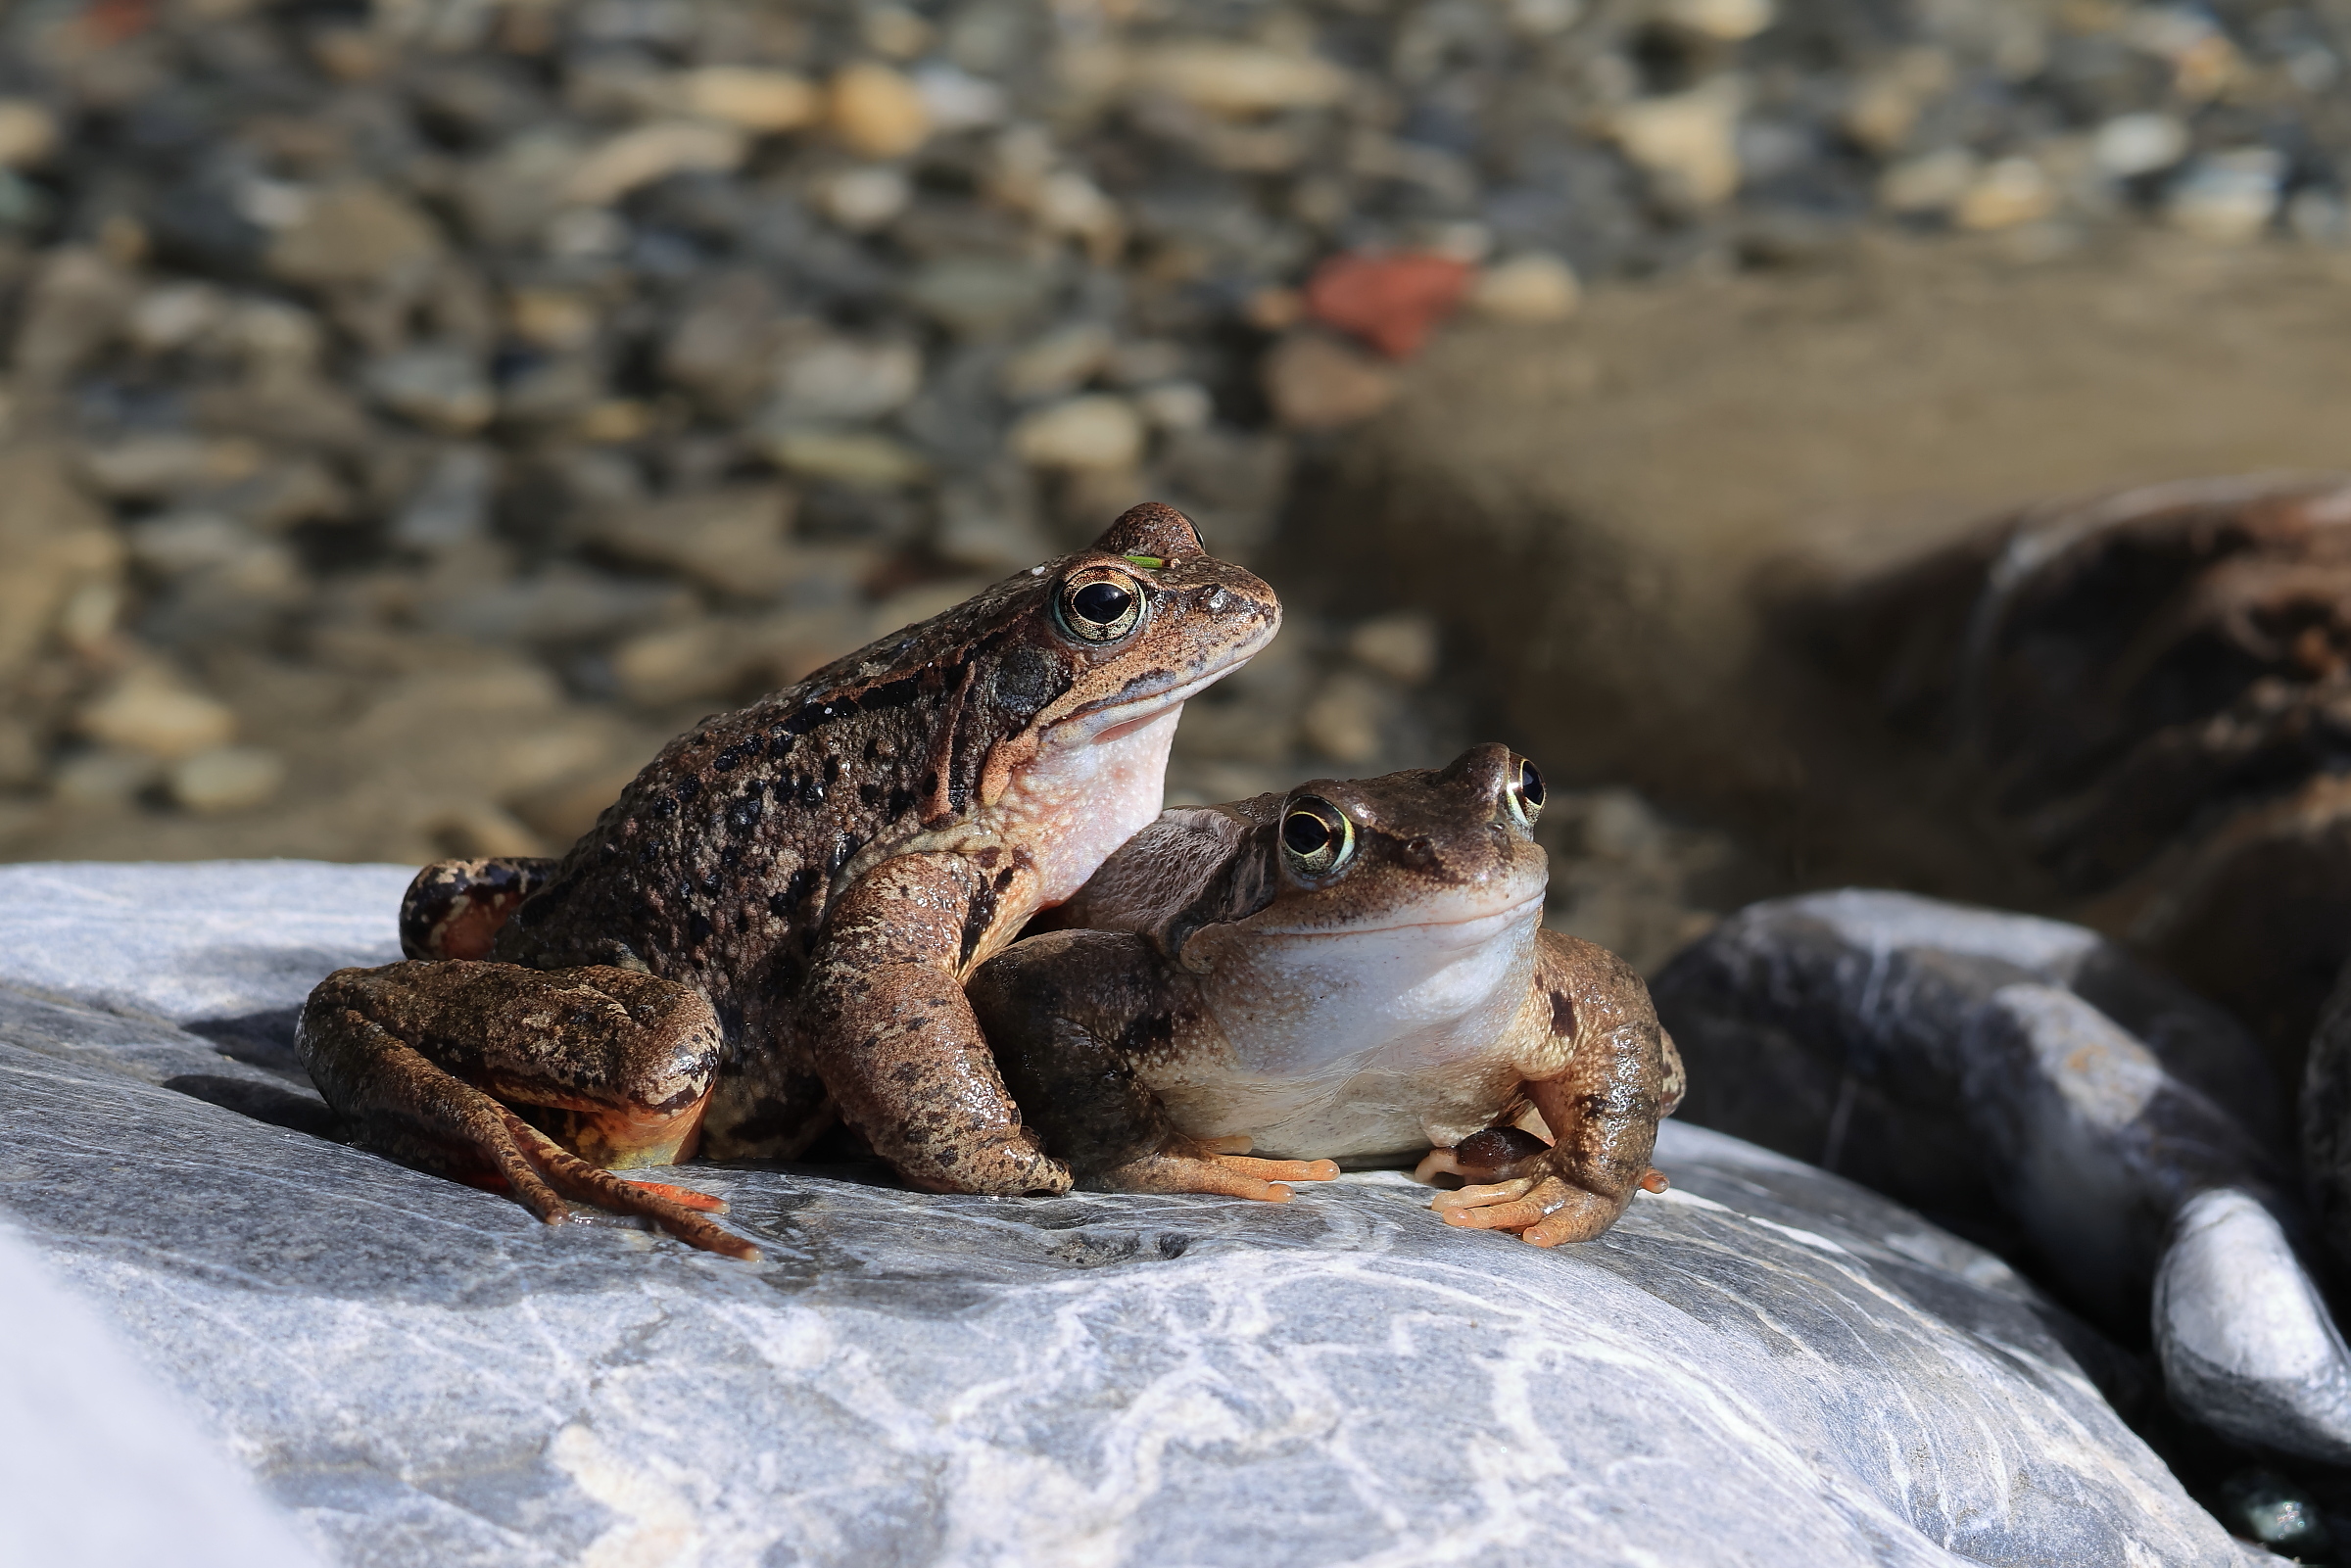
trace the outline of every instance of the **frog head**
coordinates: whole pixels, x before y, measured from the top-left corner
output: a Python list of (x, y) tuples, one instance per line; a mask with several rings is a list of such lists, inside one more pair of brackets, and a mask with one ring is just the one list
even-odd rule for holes
[(888, 638), (813, 676), (799, 700), (832, 712), (878, 714), (897, 707), (922, 718), (903, 738), (922, 752), (917, 809), (926, 836), (944, 848), (985, 837), (1026, 855), (1035, 867), (1044, 903), (1057, 903), (1076, 889), (1111, 850), (1159, 815), (1168, 748), (1183, 702), (1262, 649), (1279, 628), (1280, 608), (1272, 590), (1254, 574), (1207, 553), (1194, 524), (1173, 506), (1144, 502), (1122, 515), (1089, 548), (1015, 575), (937, 617)]
[(1501, 956), (1537, 927), (1547, 883), (1547, 857), (1532, 835), (1546, 793), (1540, 771), (1501, 744), (1474, 746), (1442, 770), (1410, 770), (1362, 781), (1315, 780), (1287, 791), (1224, 805), (1171, 811), (1107, 862), (1056, 924), (1142, 932), (1170, 959), (1202, 974), (1245, 952), (1256, 962), (1290, 962), (1337, 976), (1341, 970), (1403, 963), (1390, 978), (1460, 953)]

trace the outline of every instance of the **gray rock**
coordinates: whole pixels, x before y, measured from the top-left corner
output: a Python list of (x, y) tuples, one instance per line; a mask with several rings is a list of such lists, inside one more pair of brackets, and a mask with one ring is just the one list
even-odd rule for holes
[(1598, 1243), (1555, 1253), (1442, 1225), (1399, 1173), (1366, 1173), (1274, 1208), (1200, 1197), (933, 1197), (805, 1168), (692, 1167), (683, 1178), (724, 1195), (768, 1260), (735, 1265), (614, 1222), (543, 1228), (503, 1199), (420, 1174), (301, 1129), (317, 1109), (280, 1044), (292, 1004), (329, 967), (389, 958), (402, 868), (246, 864), (0, 868), (0, 1208), (245, 1463), (326, 1557), (353, 1563), (1415, 1562), (1918, 1565), (1983, 1561), (2218, 1564), (2238, 1552), (2097, 1393), (2129, 1365), (1995, 1259), (1846, 1181), (1714, 1133), (1670, 1123), (1656, 1158), (1675, 1179)]
[(2172, 1401), (2183, 1412), (2239, 1441), (2322, 1459), (2351, 1455), (2351, 1362), (2286, 1235), (2301, 1222), (2276, 1157), (2285, 1141), (2258, 1045), (2223, 1014), (2082, 927), (1886, 892), (1844, 890), (1751, 905), (1672, 962), (1652, 987), (1691, 1070), (1684, 1117), (1837, 1169), (2027, 1261), (2090, 1318), (2126, 1335), (2149, 1314)]

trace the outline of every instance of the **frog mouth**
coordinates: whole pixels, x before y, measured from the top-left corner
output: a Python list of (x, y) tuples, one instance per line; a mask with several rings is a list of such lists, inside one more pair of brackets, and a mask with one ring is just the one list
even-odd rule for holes
[(1179, 685), (1135, 696), (1129, 696), (1072, 716), (1065, 724), (1076, 743), (1106, 744), (1125, 738), (1166, 717), (1170, 712), (1231, 672), (1242, 660), (1236, 659), (1210, 672), (1193, 677)]
[(1252, 935), (1329, 939), (1345, 939), (1424, 930), (1465, 945), (1482, 944), (1532, 912), (1538, 915), (1548, 893), (1540, 890), (1499, 910), (1491, 908), (1451, 918), (1415, 921), (1399, 921), (1378, 925), (1349, 925), (1338, 927), (1251, 927)]

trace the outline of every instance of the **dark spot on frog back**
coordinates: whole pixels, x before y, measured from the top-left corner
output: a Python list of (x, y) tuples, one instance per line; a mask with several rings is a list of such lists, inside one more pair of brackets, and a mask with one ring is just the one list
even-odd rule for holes
[(1552, 1031), (1556, 1036), (1571, 1038), (1574, 1034), (1576, 1019), (1573, 1002), (1563, 990), (1555, 989), (1549, 992)]

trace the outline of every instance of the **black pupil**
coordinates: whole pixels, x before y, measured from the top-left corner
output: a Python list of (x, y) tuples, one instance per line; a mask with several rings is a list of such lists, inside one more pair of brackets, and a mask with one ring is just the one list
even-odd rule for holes
[(1078, 615), (1097, 625), (1112, 625), (1126, 613), (1132, 601), (1132, 594), (1126, 590), (1108, 582), (1095, 582), (1079, 589), (1072, 598), (1072, 606)]
[(1530, 763), (1522, 765), (1521, 783), (1520, 787), (1523, 799), (1529, 804), (1539, 808), (1545, 801), (1545, 787), (1541, 773)]
[(1332, 838), (1331, 830), (1318, 815), (1303, 811), (1290, 814), (1284, 823), (1283, 840), (1291, 851), (1302, 856), (1311, 855), (1324, 848)]

